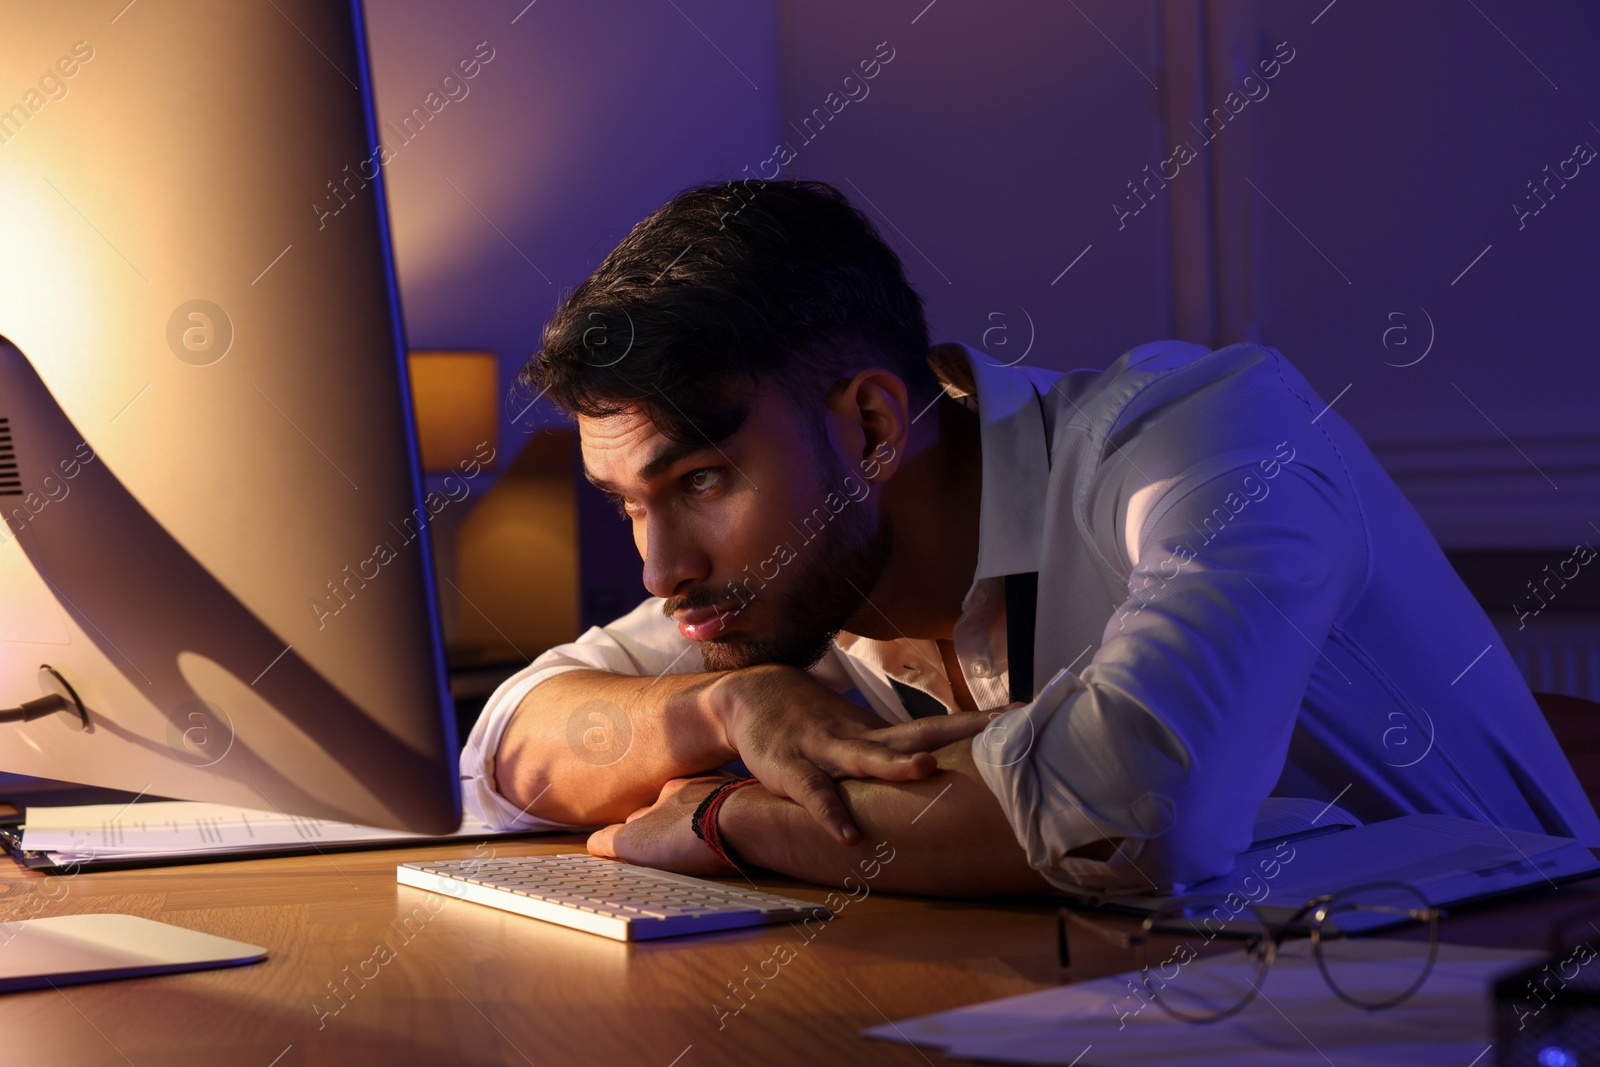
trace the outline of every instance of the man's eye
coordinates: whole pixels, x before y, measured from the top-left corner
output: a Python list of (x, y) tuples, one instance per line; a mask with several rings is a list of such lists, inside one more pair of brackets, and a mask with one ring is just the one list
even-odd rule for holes
[(715, 487), (721, 478), (721, 472), (714, 468), (703, 468), (692, 472), (685, 478), (689, 488), (695, 491), (702, 492)]
[(626, 518), (632, 517), (638, 509), (638, 502), (633, 498), (609, 492), (607, 496), (621, 517)]

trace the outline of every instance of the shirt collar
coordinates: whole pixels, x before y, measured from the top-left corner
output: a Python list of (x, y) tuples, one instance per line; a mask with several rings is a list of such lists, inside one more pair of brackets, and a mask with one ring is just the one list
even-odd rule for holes
[[(1050, 463), (1044, 401), (1059, 372), (1029, 371), (996, 363), (984, 353), (961, 343), (950, 343), (946, 356), (960, 355), (969, 367), (971, 384), (979, 415), (982, 470), (978, 559), (971, 588), (963, 602), (963, 615), (975, 602), (981, 582), (1007, 574), (1037, 571), (1042, 551), (1045, 499)], [(929, 667), (926, 677), (937, 687), (942, 669), (930, 666), (939, 660), (935, 642), (902, 640), (879, 642), (841, 631), (834, 640), (839, 651), (890, 677), (900, 673), (904, 663)], [(966, 395), (966, 383), (941, 375), (956, 395)], [(942, 692), (939, 697), (953, 707), (953, 698)], [(996, 605), (985, 603), (985, 610), (994, 610)]]
[(1046, 431), (1044, 394), (1050, 387), (1049, 381), (1035, 382), (1035, 377), (1058, 377), (1053, 372), (1042, 376), (996, 362), (986, 354), (958, 342), (953, 345), (962, 351), (971, 369), (981, 426), (982, 479), (978, 560), (974, 580), (1039, 569), (1045, 512), (1045, 497), (1050, 468), (1050, 446)]

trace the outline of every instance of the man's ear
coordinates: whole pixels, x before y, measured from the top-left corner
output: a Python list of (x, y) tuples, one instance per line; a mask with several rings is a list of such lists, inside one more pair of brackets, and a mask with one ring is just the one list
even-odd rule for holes
[(829, 392), (828, 407), (846, 462), (867, 482), (882, 482), (893, 475), (905, 453), (912, 427), (913, 414), (910, 410), (906, 385), (899, 376), (883, 368), (867, 367)]

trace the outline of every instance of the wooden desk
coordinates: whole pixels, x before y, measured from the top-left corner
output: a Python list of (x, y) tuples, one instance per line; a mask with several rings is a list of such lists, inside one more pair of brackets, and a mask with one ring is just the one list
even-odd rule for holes
[[(809, 943), (795, 927), (777, 926), (674, 941), (629, 945), (396, 884), (395, 864), (418, 859), (582, 851), (581, 837), (563, 836), (55, 876), (38, 875), (6, 862), (0, 877), (0, 913), (4, 918), (100, 911), (125, 912), (266, 946), (269, 959), (243, 967), (0, 995), (0, 1060), (9, 1065), (293, 1067), (306, 1064), (607, 1065), (927, 1064), (944, 1057), (857, 1036), (868, 1025), (1056, 985), (1053, 908), (1042, 902), (970, 903), (868, 895), (818, 927)], [(1442, 929), (1451, 942), (1511, 947), (1540, 944), (1549, 919), (1600, 902), (1600, 878), (1449, 918)], [(1091, 937), (1074, 943), (1076, 978), (1128, 970), (1127, 953)], [(760, 885), (820, 903), (827, 891), (773, 879)], [(749, 985), (742, 1011), (729, 986)]]

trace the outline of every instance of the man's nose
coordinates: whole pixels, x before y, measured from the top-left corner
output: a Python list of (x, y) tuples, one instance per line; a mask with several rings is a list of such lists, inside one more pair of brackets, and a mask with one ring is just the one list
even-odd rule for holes
[(645, 587), (652, 595), (667, 598), (677, 594), (685, 584), (704, 580), (709, 574), (709, 560), (690, 532), (665, 517), (650, 517), (643, 525), (643, 540), (638, 546), (644, 559), (643, 580)]

